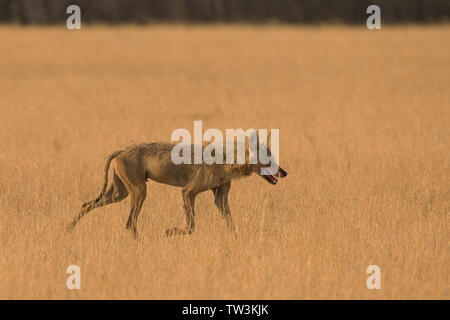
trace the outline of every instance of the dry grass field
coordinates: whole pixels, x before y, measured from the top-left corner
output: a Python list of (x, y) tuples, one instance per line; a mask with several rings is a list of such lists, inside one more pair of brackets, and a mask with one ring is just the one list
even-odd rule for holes
[[(449, 275), (450, 145), (450, 26), (386, 26), (377, 32), (355, 27), (295, 27), (275, 26), (218, 26), (84, 27), (78, 32), (59, 27), (0, 27), (0, 299), (106, 299), (336, 299), (449, 298)], [(73, 234), (65, 234), (65, 227), (83, 203), (96, 197), (102, 186), (105, 157), (112, 152), (136, 142), (167, 141), (175, 128), (193, 129), (193, 120), (203, 120), (203, 128), (280, 128), (280, 164), (290, 174), (275, 187), (256, 176), (232, 183), (230, 204), (238, 232), (237, 239), (230, 235), (213, 202), (213, 193), (200, 194), (196, 203), (196, 231), (190, 236), (165, 238), (165, 229), (185, 224), (180, 189), (151, 182), (138, 225), (145, 242), (136, 242), (125, 228), (130, 199), (91, 212), (78, 225)], [(81, 267), (81, 290), (66, 289), (66, 268), (73, 263)], [(372, 263), (381, 266), (381, 290), (366, 289), (367, 269)]]

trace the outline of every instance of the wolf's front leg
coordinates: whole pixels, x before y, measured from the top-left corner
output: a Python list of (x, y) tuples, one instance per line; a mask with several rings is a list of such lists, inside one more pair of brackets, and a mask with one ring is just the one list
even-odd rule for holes
[(220, 211), (227, 224), (228, 229), (236, 236), (236, 228), (231, 217), (231, 213), (228, 202), (228, 196), (231, 184), (231, 182), (227, 182), (217, 187), (210, 189), (213, 191), (215, 199), (215, 205)]
[(195, 215), (194, 208), (195, 197), (197, 193), (183, 189), (182, 194), (184, 202), (184, 209), (186, 217), (186, 221), (187, 225), (185, 228), (174, 227), (166, 230), (166, 236), (181, 235), (190, 234), (194, 231), (195, 227), (194, 216)]

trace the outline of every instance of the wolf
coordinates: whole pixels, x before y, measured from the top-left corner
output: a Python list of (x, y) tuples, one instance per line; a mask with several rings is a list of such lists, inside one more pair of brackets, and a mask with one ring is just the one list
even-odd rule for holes
[[(194, 205), (196, 196), (200, 193), (210, 189), (214, 195), (214, 202), (225, 220), (229, 229), (235, 233), (235, 226), (232, 220), (228, 200), (228, 196), (232, 180), (250, 176), (254, 173), (260, 176), (272, 185), (277, 184), (279, 178), (287, 177), (287, 172), (277, 165), (278, 171), (273, 175), (262, 174), (262, 169), (268, 167), (258, 161), (252, 165), (249, 160), (249, 148), (247, 143), (245, 147), (246, 156), (244, 164), (176, 164), (172, 161), (171, 154), (175, 144), (171, 143), (157, 142), (151, 143), (136, 144), (115, 152), (108, 156), (104, 171), (104, 182), (102, 190), (97, 198), (83, 204), (79, 212), (67, 227), (67, 231), (72, 231), (81, 218), (93, 209), (119, 202), (129, 195), (131, 207), (126, 227), (132, 231), (135, 238), (138, 239), (137, 223), (138, 217), (147, 194), (147, 188), (146, 181), (150, 179), (156, 182), (182, 188), (182, 196), (186, 221), (186, 227), (173, 227), (166, 231), (166, 236), (191, 234), (195, 229), (194, 214)], [(268, 148), (269, 139), (265, 146), (270, 156), (270, 150)], [(194, 145), (191, 145), (191, 154), (194, 154)], [(111, 183), (107, 182), (111, 174)], [(235, 152), (239, 148), (234, 148)]]

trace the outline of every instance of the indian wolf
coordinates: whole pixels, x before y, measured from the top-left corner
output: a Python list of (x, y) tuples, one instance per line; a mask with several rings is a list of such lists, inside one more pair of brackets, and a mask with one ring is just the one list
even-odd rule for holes
[[(235, 227), (232, 220), (228, 200), (228, 195), (232, 180), (249, 176), (255, 173), (274, 185), (278, 182), (278, 178), (286, 177), (287, 172), (277, 165), (278, 170), (274, 175), (263, 174), (261, 169), (269, 167), (259, 161), (253, 164), (249, 160), (249, 143), (245, 145), (246, 159), (243, 164), (176, 164), (172, 161), (171, 154), (175, 144), (171, 143), (146, 143), (131, 146), (113, 153), (107, 158), (104, 173), (104, 184), (102, 190), (97, 198), (83, 204), (80, 211), (67, 227), (68, 231), (72, 230), (82, 217), (92, 210), (106, 205), (119, 202), (130, 195), (131, 208), (126, 227), (132, 231), (136, 239), (138, 238), (137, 225), (138, 217), (147, 194), (147, 186), (145, 182), (149, 179), (161, 183), (182, 188), (182, 197), (184, 204), (184, 210), (187, 224), (184, 228), (176, 227), (166, 230), (166, 236), (186, 234), (191, 234), (195, 229), (194, 216), (194, 204), (196, 196), (200, 193), (209, 190), (213, 192), (216, 205), (226, 222), (229, 229), (235, 232)], [(269, 155), (268, 140), (265, 147)], [(193, 154), (194, 145), (190, 146)], [(227, 152), (223, 152), (224, 160)], [(239, 148), (234, 148), (235, 152)]]

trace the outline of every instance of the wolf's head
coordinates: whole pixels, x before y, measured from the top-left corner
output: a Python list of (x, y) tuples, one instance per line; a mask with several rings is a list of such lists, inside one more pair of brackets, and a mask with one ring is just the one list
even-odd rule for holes
[[(265, 140), (264, 138), (265, 134), (258, 135), (256, 134), (250, 138), (250, 142), (245, 146), (250, 156), (250, 165), (253, 172), (260, 176), (268, 182), (274, 185), (278, 183), (278, 178), (283, 178), (287, 176), (287, 172), (279, 166), (278, 162), (278, 130), (274, 141), (272, 141), (271, 136), (272, 130)], [(276, 152), (272, 153), (269, 145), (276, 148)], [(256, 140), (256, 151), (255, 148), (255, 138)]]

